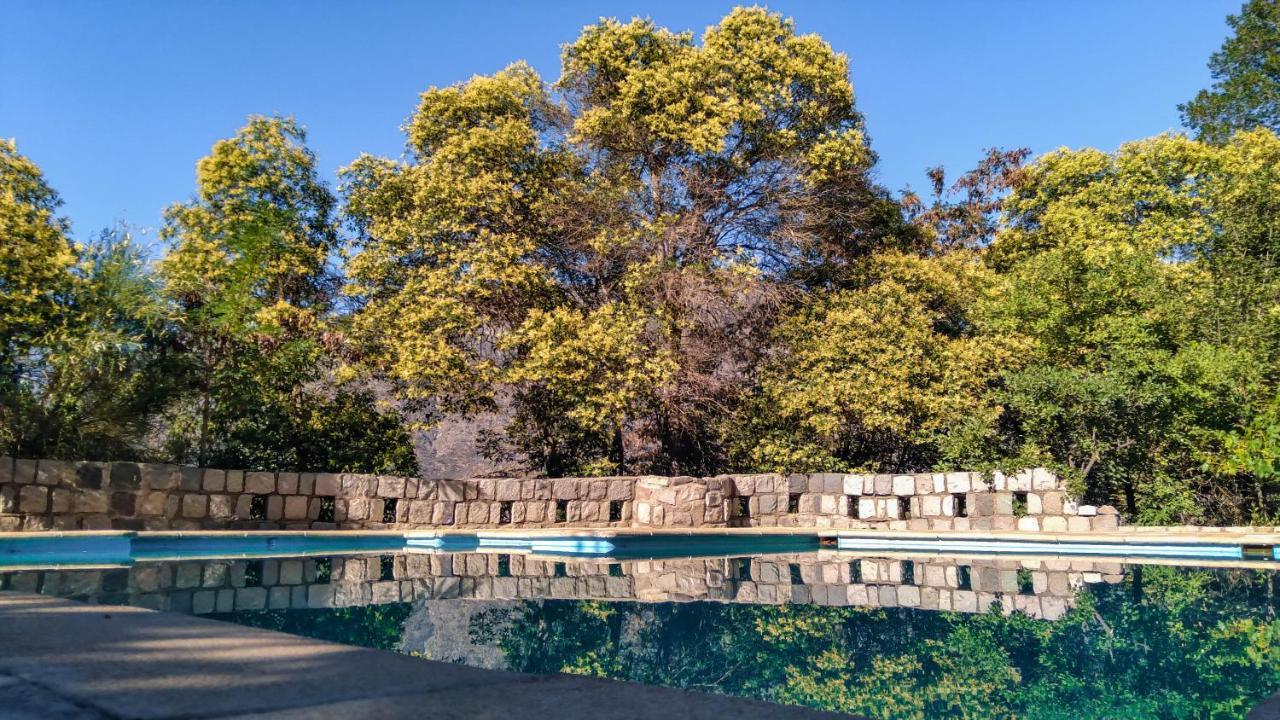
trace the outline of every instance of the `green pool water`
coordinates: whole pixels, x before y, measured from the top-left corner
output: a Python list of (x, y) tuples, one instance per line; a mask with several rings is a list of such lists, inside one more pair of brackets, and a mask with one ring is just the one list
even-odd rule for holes
[(537, 673), (569, 672), (762, 699), (878, 718), (1238, 718), (1280, 688), (1280, 575), (1269, 569), (1120, 564), (1097, 560), (966, 558), (803, 551), (690, 558), (575, 558), (498, 553), (377, 550), (370, 554), (214, 558), (141, 562), (93, 569), (29, 568), (0, 573), (0, 588), (194, 614), (348, 644), (386, 649), (433, 659)]

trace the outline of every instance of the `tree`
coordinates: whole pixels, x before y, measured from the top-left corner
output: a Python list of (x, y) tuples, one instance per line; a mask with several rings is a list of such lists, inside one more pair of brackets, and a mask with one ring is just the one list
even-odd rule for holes
[(989, 311), (1001, 333), (1018, 328), (1035, 342), (1025, 365), (1007, 376), (1000, 401), (1007, 409), (1004, 432), (1013, 446), (1004, 448), (1023, 462), (1050, 462), (1080, 481), (1087, 498), (1124, 505), (1134, 517), (1159, 522), (1204, 520), (1207, 512), (1230, 522), (1266, 517), (1275, 501), (1253, 486), (1256, 480), (1213, 471), (1224, 450), (1224, 438), (1245, 427), (1271, 403), (1276, 391), (1276, 308), (1280, 306), (1275, 260), (1280, 216), (1274, 203), (1280, 142), (1273, 132), (1261, 130), (1234, 136), (1228, 143), (1216, 146), (1172, 135), (1127, 144), (1112, 155), (1093, 150), (1053, 152), (1024, 168), (1007, 203), (1007, 224), (990, 248), (987, 259), (1001, 274), (1006, 289)]
[(0, 327), (0, 356), (7, 382), (14, 382), (19, 364), (40, 338), (60, 321), (63, 297), (72, 283), (71, 271), (76, 261), (75, 248), (67, 236), (70, 223), (55, 214), (63, 201), (47, 183), (40, 169), (26, 157), (18, 153), (15, 141), (0, 140), (0, 240)]
[(950, 459), (951, 437), (965, 433), (992, 434), (1001, 411), (989, 392), (1004, 371), (1015, 366), (1024, 344), (1014, 332), (999, 337), (983, 326), (974, 309), (996, 289), (996, 279), (972, 251), (960, 251), (930, 258), (891, 252), (870, 258), (862, 286), (813, 297), (778, 325), (778, 352), (762, 370), (758, 396), (731, 420), (727, 432), (737, 437), (738, 466), (776, 471), (922, 468)]
[(14, 446), (9, 453), (33, 457), (57, 457), (79, 459), (144, 459), (153, 452), (148, 442), (156, 418), (175, 393), (177, 360), (172, 352), (168, 312), (142, 249), (124, 229), (105, 230), (79, 249), (68, 286), (58, 308), (62, 320), (47, 328), (16, 392), (10, 396)]
[[(867, 177), (873, 161), (853, 99), (846, 59), (815, 36), (797, 35), (791, 22), (759, 9), (738, 9), (707, 30), (700, 43), (644, 21), (601, 21), (564, 49), (560, 81), (550, 88), (523, 63), (454, 87), (427, 90), (409, 127), (410, 161), (401, 163), (362, 157), (344, 172), (349, 214), (362, 250), (352, 261), (350, 292), (359, 308), (353, 325), (363, 352), (354, 367), (392, 381), (400, 395), (433, 414), (479, 412), (507, 402), (515, 405), (507, 439), (550, 474), (597, 466), (604, 447), (615, 470), (633, 456), (646, 470), (709, 471), (723, 454), (708, 429), (716, 416), (736, 401), (765, 346), (775, 316), (790, 293), (842, 282), (849, 262), (891, 242), (902, 221), (896, 204)], [(579, 348), (572, 372), (546, 352), (548, 342)]]
[(1280, 4), (1275, 0), (1247, 0), (1239, 15), (1229, 16), (1227, 21), (1234, 35), (1227, 39), (1220, 50), (1211, 56), (1209, 66), (1214, 82), (1210, 89), (1200, 91), (1193, 100), (1179, 106), (1185, 124), (1202, 139), (1213, 142), (1223, 142), (1229, 139), (1234, 131), (1261, 127), (1280, 132)]
[(373, 443), (361, 469), (412, 471), (403, 448), (408, 436), (367, 422), (372, 409), (352, 413), (352, 401), (373, 402), (368, 392), (338, 396), (325, 388), (324, 364), (335, 338), (330, 321), (338, 281), (330, 264), (341, 246), (334, 215), (336, 200), (319, 177), (303, 128), (290, 118), (254, 117), (232, 138), (218, 142), (198, 166), (196, 199), (168, 208), (162, 234), (173, 246), (158, 267), (166, 295), (177, 305), (179, 335), (187, 362), (188, 402), (179, 404), (171, 417), (169, 453), (201, 464), (214, 463), (240, 467), (331, 469), (327, 457), (304, 451), (315, 428), (314, 414), (324, 408), (347, 413), (347, 420), (380, 435), (389, 444)]

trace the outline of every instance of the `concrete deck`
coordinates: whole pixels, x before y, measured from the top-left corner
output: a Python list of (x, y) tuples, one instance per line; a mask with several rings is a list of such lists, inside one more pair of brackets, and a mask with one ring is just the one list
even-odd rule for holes
[(748, 700), (569, 675), (538, 676), (479, 669), (374, 650), (355, 648), (210, 620), (125, 607), (93, 605), (38, 596), (0, 593), (0, 715), (8, 719), (116, 720), (126, 718), (275, 718), (400, 718), (607, 719), (718, 720), (728, 717), (791, 720), (850, 717)]

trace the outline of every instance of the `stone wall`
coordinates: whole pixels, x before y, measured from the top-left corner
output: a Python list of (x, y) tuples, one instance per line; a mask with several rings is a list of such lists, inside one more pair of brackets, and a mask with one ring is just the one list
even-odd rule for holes
[(238, 610), (345, 607), (433, 599), (586, 599), (608, 601), (674, 602), (707, 601), (754, 604), (811, 604), (837, 606), (896, 607), (976, 613), (996, 607), (1005, 614), (1020, 612), (1036, 618), (1057, 619), (1075, 604), (1075, 592), (1087, 583), (1119, 583), (1124, 577), (1120, 563), (1059, 559), (1031, 560), (928, 558), (914, 559), (865, 557), (843, 552), (755, 557), (619, 561), (541, 558), (516, 554), (446, 553), (400, 554), (364, 557), (300, 558), (139, 563), (127, 568), (99, 570), (27, 570), (0, 574), (0, 590), (35, 592), (103, 603), (122, 603), (155, 609), (200, 614)]
[(856, 474), (729, 475), (707, 478), (654, 476), (544, 479), (517, 478), (442, 480), (356, 474), (242, 471), (121, 462), (108, 463), (0, 458), (0, 532), (87, 529), (171, 530), (212, 529), (382, 529), (512, 527), (646, 527), (661, 528), (768, 527), (939, 530), (1103, 531), (1116, 529), (1120, 520), (1114, 508), (1080, 505), (1068, 498), (1058, 478), (1042, 468), (1011, 475), (966, 472), (862, 475)]

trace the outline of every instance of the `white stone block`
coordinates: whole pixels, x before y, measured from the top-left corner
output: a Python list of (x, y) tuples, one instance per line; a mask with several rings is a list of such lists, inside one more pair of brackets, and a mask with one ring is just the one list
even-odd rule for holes
[(1021, 492), (1031, 491), (1032, 487), (1032, 471), (1028, 470), (1022, 470), (1014, 476), (1005, 478), (1008, 491)]
[(952, 493), (965, 493), (970, 492), (972, 485), (969, 473), (965, 472), (951, 472), (946, 474), (946, 491)]
[(843, 491), (845, 495), (852, 495), (857, 496), (863, 494), (863, 486), (864, 480), (861, 475), (845, 475), (843, 481)]
[(946, 492), (946, 484), (945, 475), (940, 473), (934, 473), (931, 477), (933, 485), (933, 493), (942, 493)]
[(863, 496), (858, 498), (858, 518), (874, 518), (876, 515), (876, 500), (871, 497), (867, 497)]
[(1025, 517), (1018, 518), (1017, 525), (1017, 529), (1020, 531), (1029, 531), (1034, 532), (1040, 530), (1039, 521), (1034, 517), (1027, 516)]
[(901, 475), (893, 477), (893, 494), (899, 496), (909, 496), (915, 494), (915, 480), (913, 476), (909, 475)]
[(1076, 514), (1083, 517), (1090, 517), (1098, 515), (1098, 507), (1091, 505), (1080, 505), (1077, 510)]
[(1053, 490), (1059, 488), (1059, 481), (1055, 474), (1042, 467), (1032, 469), (1032, 489), (1037, 490)]
[(927, 517), (933, 517), (942, 515), (942, 510), (943, 498), (936, 495), (926, 495), (921, 498), (921, 515)]
[(1043, 505), (1042, 498), (1039, 494), (1033, 493), (1029, 493), (1027, 496), (1027, 513), (1031, 515), (1038, 515), (1043, 513)]

